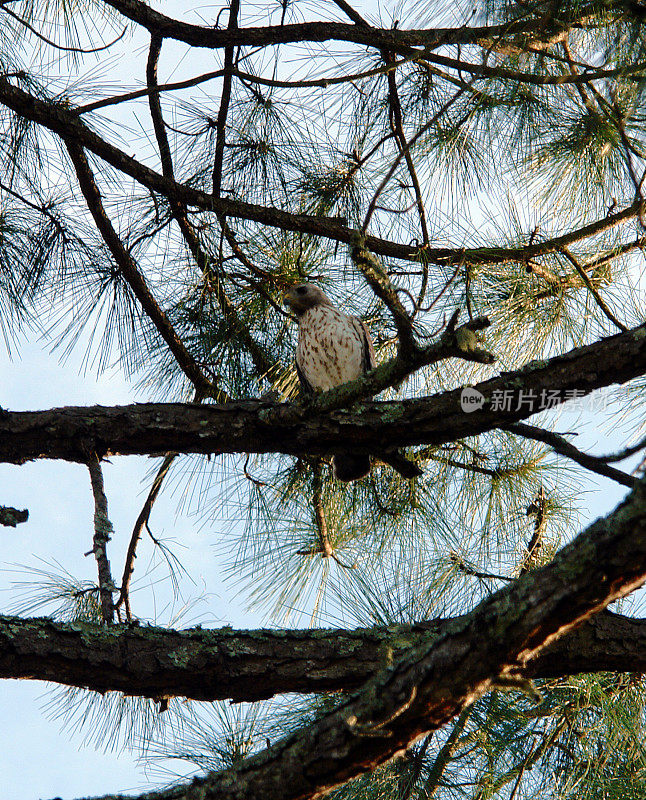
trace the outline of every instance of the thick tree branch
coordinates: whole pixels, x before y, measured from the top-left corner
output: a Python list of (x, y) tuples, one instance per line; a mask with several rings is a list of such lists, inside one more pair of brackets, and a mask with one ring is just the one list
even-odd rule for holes
[[(433, 635), (439, 640), (457, 621), (453, 619), (439, 619), (412, 625), (398, 625), (351, 630), (263, 630), (239, 631), (228, 628), (209, 630), (198, 628), (181, 631), (145, 626), (115, 625), (107, 633), (104, 626), (86, 622), (60, 623), (49, 619), (0, 616), (0, 678), (45, 680), (100, 692), (113, 691), (156, 699), (179, 697), (208, 701), (219, 700), (251, 701), (289, 692), (306, 693), (357, 689), (378, 671)], [(646, 671), (646, 620), (629, 618), (604, 611), (553, 644), (528, 663), (522, 674), (536, 678), (551, 678), (597, 671)]]
[[(278, 452), (296, 455), (328, 454), (346, 447), (356, 453), (380, 453), (386, 436), (390, 446), (399, 447), (420, 444), (442, 444), (511, 424), (538, 412), (541, 396), (549, 393), (555, 404), (566, 402), (570, 392), (582, 396), (598, 388), (624, 382), (646, 373), (646, 329), (645, 325), (545, 361), (534, 362), (521, 369), (473, 386), (483, 397), (482, 407), (467, 414), (461, 407), (461, 389), (429, 397), (387, 402), (363, 402), (360, 415), (344, 411), (325, 413), (327, 407), (338, 408), (343, 398), (372, 394), (382, 378), (391, 375), (393, 362), (386, 363), (362, 378), (323, 394), (309, 405), (279, 404), (258, 399), (205, 406), (190, 404), (141, 404), (117, 407), (71, 407), (46, 411), (4, 412), (0, 417), (0, 462), (20, 463), (39, 458), (57, 458), (74, 461), (85, 461), (82, 442), (91, 444), (99, 455), (156, 454), (170, 452)], [(497, 398), (506, 401), (498, 407)]]
[[(260, 206), (236, 200), (219, 198), (161, 175), (98, 136), (63, 104), (42, 100), (12, 85), (6, 77), (0, 77), (0, 102), (21, 116), (42, 125), (67, 140), (73, 141), (94, 153), (117, 169), (133, 178), (151, 191), (190, 206), (279, 228), (324, 237), (351, 245), (356, 240), (356, 231), (331, 218), (293, 213), (270, 207)], [(426, 263), (447, 264), (463, 259), (471, 263), (500, 263), (518, 261), (524, 263), (539, 256), (558, 251), (572, 244), (607, 231), (646, 212), (646, 202), (638, 199), (625, 209), (577, 229), (526, 247), (514, 248), (426, 248), (422, 254), (419, 247), (369, 236), (365, 238), (367, 248), (382, 256), (416, 261), (423, 257)]]
[[(363, 25), (328, 22), (310, 22), (234, 30), (198, 26), (174, 19), (158, 12), (139, 0), (103, 0), (133, 22), (165, 38), (175, 39), (197, 47), (222, 48), (229, 46), (248, 46), (255, 47), (272, 46), (294, 42), (323, 42), (333, 40), (351, 42), (376, 48), (396, 51), (413, 47), (432, 49), (448, 44), (480, 44), (486, 47), (503, 38), (521, 37), (525, 45), (535, 39), (542, 42), (561, 36), (569, 28), (567, 24), (556, 19), (547, 24), (544, 18), (523, 19), (492, 26), (448, 28), (436, 28), (417, 30), (382, 29)], [(600, 9), (597, 3), (578, 10), (576, 21), (581, 25), (591, 13)], [(607, 3), (608, 7), (622, 7), (615, 3)]]
[(392, 759), (430, 731), (437, 729), (501, 681), (509, 685), (518, 679), (524, 666), (545, 647), (609, 604), (639, 587), (646, 579), (646, 485), (640, 485), (611, 515), (595, 522), (560, 552), (550, 564), (525, 575), (481, 603), (474, 611), (454, 623), (438, 638), (435, 634), (374, 677), (357, 693), (313, 723), (229, 769), (194, 779), (192, 783), (148, 796), (148, 800), (166, 798), (193, 800), (242, 800), (268, 795), (274, 800), (302, 800), (315, 797)]

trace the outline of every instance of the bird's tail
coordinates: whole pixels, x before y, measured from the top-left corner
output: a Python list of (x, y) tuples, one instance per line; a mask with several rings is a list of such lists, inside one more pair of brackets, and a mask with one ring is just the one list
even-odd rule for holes
[(355, 455), (344, 453), (333, 456), (333, 473), (335, 478), (341, 481), (348, 482), (365, 477), (370, 472), (370, 457), (367, 455), (359, 454)]
[[(355, 454), (344, 453), (333, 456), (333, 474), (337, 480), (348, 482), (360, 479), (369, 474), (371, 466), (370, 457), (364, 454)], [(391, 450), (378, 453), (374, 456), (387, 464), (405, 478), (409, 479), (421, 476), (424, 472), (416, 463), (406, 458), (400, 450)]]

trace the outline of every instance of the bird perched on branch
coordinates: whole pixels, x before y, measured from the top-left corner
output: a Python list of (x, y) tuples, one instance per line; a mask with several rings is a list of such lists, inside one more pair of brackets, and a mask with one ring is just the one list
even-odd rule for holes
[[(357, 317), (346, 314), (334, 305), (324, 292), (313, 284), (305, 283), (293, 287), (286, 293), (285, 301), (298, 318), (299, 334), (296, 356), (296, 368), (302, 388), (308, 394), (327, 390), (356, 379), (377, 366), (373, 343), (365, 323)], [(355, 454), (345, 452), (335, 454), (333, 460), (334, 475), (339, 480), (349, 482), (363, 477), (370, 472), (370, 457), (366, 454)], [(378, 454), (380, 458), (406, 477), (413, 477), (421, 474), (420, 468), (393, 450)]]

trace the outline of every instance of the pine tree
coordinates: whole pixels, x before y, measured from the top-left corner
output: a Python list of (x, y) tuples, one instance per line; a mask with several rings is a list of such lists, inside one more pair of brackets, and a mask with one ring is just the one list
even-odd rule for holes
[[(154, 796), (172, 798), (311, 798), (329, 790), (340, 800), (643, 798), (646, 794), (644, 625), (635, 596), (610, 612), (605, 607), (635, 591), (646, 578), (644, 246), (646, 242), (646, 6), (621, 0), (528, 2), (349, 4), (342, 0), (148, 5), (141, 0), (17, 0), (0, 3), (0, 238), (0, 325), (7, 347), (19, 355), (23, 340), (42, 335), (71, 361), (101, 373), (114, 364), (131, 382), (138, 405), (0, 411), (0, 461), (14, 465), (42, 457), (86, 464), (95, 507), (94, 530), (74, 533), (96, 559), (97, 579), (88, 583), (47, 565), (32, 570), (13, 616), (0, 616), (0, 676), (45, 679), (61, 685), (52, 707), (100, 743), (131, 747), (150, 761), (179, 758), (202, 776)], [(229, 584), (241, 589), (240, 602), (266, 615), (267, 631), (151, 625), (130, 592), (138, 549), (149, 536), (177, 586), (188, 579), (174, 550), (149, 525), (157, 497), (175, 488), (183, 494), (182, 510), (213, 535)], [(300, 392), (294, 361), (297, 325), (282, 299), (290, 286), (314, 282), (343, 310), (366, 321), (380, 366), (356, 381), (310, 398)], [(117, 564), (101, 461), (127, 455), (159, 457), (123, 563)], [(588, 525), (590, 475), (623, 486), (627, 496), (616, 510)], [(371, 474), (347, 485), (333, 478), (331, 456), (339, 451), (371, 455)], [(407, 479), (383, 461), (384, 448), (401, 450), (423, 475)], [(27, 510), (1, 506), (0, 525), (26, 523)], [(579, 444), (603, 424), (608, 446)]]

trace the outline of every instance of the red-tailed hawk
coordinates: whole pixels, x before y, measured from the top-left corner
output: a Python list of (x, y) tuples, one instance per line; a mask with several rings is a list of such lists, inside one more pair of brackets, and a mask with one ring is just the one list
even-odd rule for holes
[[(346, 314), (334, 305), (321, 289), (309, 282), (292, 287), (286, 294), (285, 302), (297, 316), (299, 324), (299, 334), (296, 355), (296, 366), (302, 388), (309, 394), (330, 389), (359, 377), (376, 366), (374, 346), (365, 323), (357, 317)], [(335, 454), (333, 460), (334, 475), (337, 479), (348, 482), (364, 477), (370, 470), (370, 456), (363, 454), (344, 453)], [(387, 454), (378, 454), (405, 477), (422, 474), (418, 467), (392, 451)]]
[[(325, 391), (357, 378), (375, 366), (375, 354), (373, 344), (365, 324), (358, 318), (344, 313), (334, 305), (321, 289), (312, 284), (306, 283), (291, 288), (284, 299), (299, 319), (299, 334), (296, 355), (296, 366), (302, 388), (309, 394), (319, 391)], [(339, 480), (350, 481), (366, 476), (370, 469), (369, 455), (338, 454), (333, 457), (334, 476)]]

